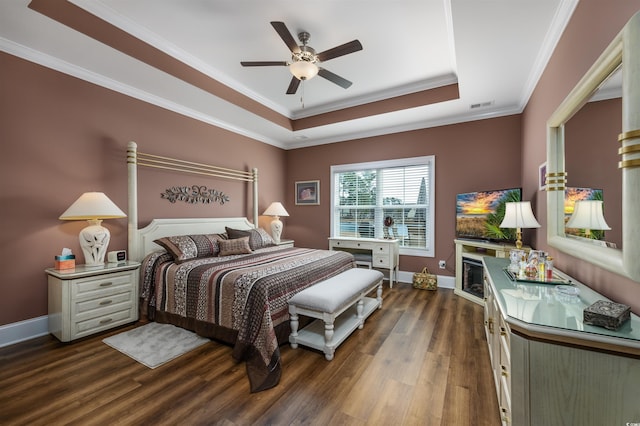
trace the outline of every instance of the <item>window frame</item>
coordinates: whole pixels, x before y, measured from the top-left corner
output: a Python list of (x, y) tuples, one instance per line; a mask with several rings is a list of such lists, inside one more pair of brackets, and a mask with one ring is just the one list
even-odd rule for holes
[[(336, 174), (341, 173), (377, 169), (400, 167), (406, 167), (420, 165), (428, 165), (428, 189), (427, 214), (430, 219), (426, 225), (426, 231), (427, 239), (425, 243), (425, 248), (406, 247), (400, 246), (400, 255), (406, 255), (424, 257), (435, 257), (435, 237), (434, 233), (435, 227), (435, 155), (428, 156), (423, 156), (406, 158), (336, 165), (330, 167), (331, 188), (330, 225), (330, 231), (331, 237), (337, 237), (336, 227), (338, 223), (336, 219)], [(378, 232), (375, 237), (379, 238)]]

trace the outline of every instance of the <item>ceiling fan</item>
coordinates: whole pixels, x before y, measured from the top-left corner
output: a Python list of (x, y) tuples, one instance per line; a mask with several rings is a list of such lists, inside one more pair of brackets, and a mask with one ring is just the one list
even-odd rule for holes
[(291, 62), (283, 61), (242, 61), (241, 65), (246, 67), (259, 66), (288, 66), (293, 76), (288, 88), (285, 94), (295, 94), (301, 82), (312, 78), (317, 74), (345, 89), (351, 86), (352, 82), (345, 79), (338, 75), (318, 66), (319, 63), (364, 49), (358, 39), (318, 53), (311, 47), (307, 45), (310, 38), (310, 33), (303, 31), (298, 34), (298, 38), (303, 45), (298, 45), (294, 38), (283, 22), (273, 21), (270, 23), (290, 50), (292, 55)]

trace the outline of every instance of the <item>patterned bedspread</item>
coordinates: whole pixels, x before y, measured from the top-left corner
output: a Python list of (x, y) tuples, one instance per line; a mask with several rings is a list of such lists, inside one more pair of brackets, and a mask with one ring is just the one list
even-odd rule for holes
[(298, 248), (287, 248), (271, 247), (258, 250), (250, 254), (202, 258), (176, 264), (168, 254), (161, 252), (151, 254), (143, 261), (140, 292), (142, 313), (157, 321), (168, 322), (193, 330), (206, 337), (221, 338), (234, 345), (234, 359), (246, 362), (252, 392), (268, 389), (278, 383), (281, 372), (280, 357), (276, 329), (281, 325), (288, 330), (288, 298), (307, 287), (353, 267), (353, 255), (344, 252)]

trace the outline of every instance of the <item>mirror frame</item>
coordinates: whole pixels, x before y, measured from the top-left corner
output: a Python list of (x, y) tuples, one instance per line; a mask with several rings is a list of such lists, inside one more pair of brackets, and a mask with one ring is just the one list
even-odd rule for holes
[[(640, 11), (634, 15), (552, 115), (547, 123), (547, 243), (565, 253), (636, 281), (640, 281), (640, 184), (640, 107), (637, 101), (640, 97), (640, 15)], [(622, 64), (622, 132), (619, 137), (622, 146), (617, 152), (622, 156), (618, 166), (622, 171), (622, 249), (608, 248), (579, 239), (567, 237), (565, 233), (564, 210), (564, 192), (566, 186), (564, 124), (585, 104), (603, 83)]]

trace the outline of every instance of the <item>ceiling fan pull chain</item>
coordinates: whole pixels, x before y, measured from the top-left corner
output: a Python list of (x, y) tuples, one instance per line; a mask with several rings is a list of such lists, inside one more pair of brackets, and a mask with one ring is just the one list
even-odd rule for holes
[(304, 108), (304, 91), (305, 87), (304, 80), (301, 81), (302, 85), (302, 91), (300, 100), (301, 102), (301, 106), (303, 110)]

